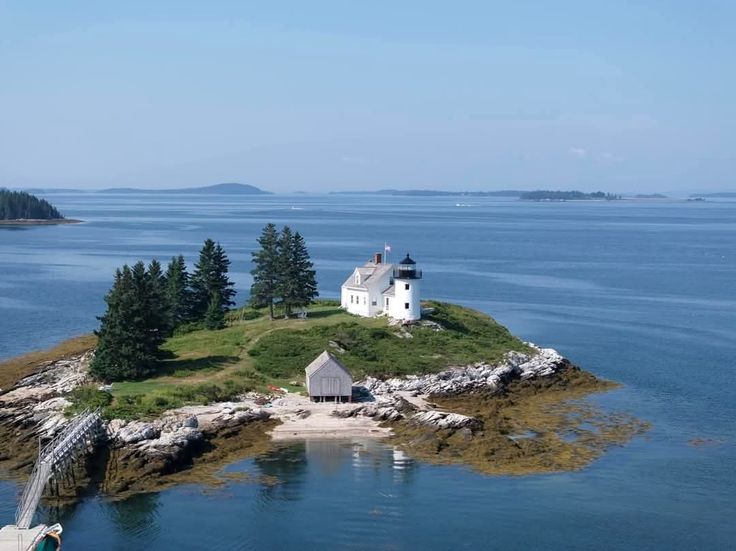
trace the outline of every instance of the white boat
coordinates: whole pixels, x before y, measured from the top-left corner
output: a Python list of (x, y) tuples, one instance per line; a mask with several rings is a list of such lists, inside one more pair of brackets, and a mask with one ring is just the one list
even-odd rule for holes
[(51, 526), (47, 526), (42, 524), (35, 527), (25, 529), (19, 528), (14, 525), (8, 525), (0, 528), (0, 551), (51, 551), (61, 549), (61, 536), (63, 529), (61, 525), (57, 523)]

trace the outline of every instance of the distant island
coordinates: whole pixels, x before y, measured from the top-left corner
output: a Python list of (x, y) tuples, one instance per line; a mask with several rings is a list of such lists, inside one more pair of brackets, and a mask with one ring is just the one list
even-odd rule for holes
[(637, 194), (633, 196), (633, 198), (638, 199), (667, 199), (668, 197), (669, 196), (663, 194), (657, 193), (654, 193), (650, 194)]
[(26, 192), (5, 190), (0, 188), (0, 225), (34, 225), (53, 224), (74, 223), (79, 221), (65, 218), (55, 207), (45, 200)]
[(127, 193), (151, 193), (160, 194), (164, 193), (181, 194), (218, 194), (241, 195), (262, 195), (271, 194), (271, 192), (265, 191), (257, 187), (251, 185), (238, 183), (223, 183), (208, 186), (173, 189), (159, 189), (119, 188), (112, 188), (101, 190), (98, 193), (114, 193), (118, 194)]
[(377, 195), (402, 196), (448, 196), (452, 197), (456, 196), (479, 197), (519, 197), (525, 192), (517, 190), (479, 191), (452, 191), (416, 189), (412, 190), (405, 190), (386, 189), (374, 191), (333, 191), (329, 194), (338, 195), (362, 195), (366, 194)]
[(717, 192), (715, 193), (706, 193), (692, 194), (688, 197), (693, 198), (736, 198), (736, 192)]
[(617, 200), (622, 199), (620, 195), (605, 193), (601, 191), (589, 193), (578, 191), (564, 191), (536, 190), (538, 191), (525, 192), (521, 194), (520, 199), (526, 201), (567, 201), (590, 200)]

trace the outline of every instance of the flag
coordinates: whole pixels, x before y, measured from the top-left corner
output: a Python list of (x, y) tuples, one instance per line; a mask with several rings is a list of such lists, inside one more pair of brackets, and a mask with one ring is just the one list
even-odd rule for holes
[(385, 243), (384, 246), (384, 251), (387, 252), (391, 252), (391, 246), (389, 244)]

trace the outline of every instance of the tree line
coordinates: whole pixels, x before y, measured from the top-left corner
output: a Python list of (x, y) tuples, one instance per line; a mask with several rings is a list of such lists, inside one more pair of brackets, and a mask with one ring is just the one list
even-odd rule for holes
[(45, 200), (26, 192), (14, 191), (10, 191), (6, 189), (0, 189), (0, 220), (37, 219), (49, 220), (52, 219), (63, 219), (63, 217), (57, 209)]
[[(189, 325), (214, 330), (225, 327), (225, 314), (234, 304), (234, 284), (229, 278), (230, 261), (220, 244), (208, 238), (200, 251), (192, 273), (188, 272), (184, 257), (180, 255), (172, 258), (165, 271), (156, 258), (147, 265), (141, 260), (132, 266), (125, 265), (116, 270), (112, 287), (105, 297), (106, 311), (99, 319), (98, 344), (90, 369), (92, 374), (106, 381), (115, 381), (144, 378), (154, 374), (162, 357), (160, 347), (177, 329)], [(308, 305), (318, 296), (315, 272), (303, 237), (286, 226), (279, 233), (273, 224), (267, 224), (258, 240), (259, 248), (252, 253), (253, 271), (250, 305), (258, 308), (267, 306), (272, 320), (275, 307), (280, 307), (285, 316)]]
[(146, 266), (141, 260), (132, 266), (125, 265), (116, 271), (112, 288), (105, 297), (107, 308), (105, 314), (99, 318), (98, 345), (90, 369), (93, 374), (107, 381), (142, 378), (153, 374), (161, 357), (159, 347), (179, 327), (188, 323), (199, 323), (210, 330), (224, 327), (225, 313), (233, 303), (235, 291), (228, 275), (230, 262), (220, 244), (208, 238), (203, 245), (193, 273), (189, 274), (183, 256), (172, 257), (164, 273), (158, 260), (154, 259)]

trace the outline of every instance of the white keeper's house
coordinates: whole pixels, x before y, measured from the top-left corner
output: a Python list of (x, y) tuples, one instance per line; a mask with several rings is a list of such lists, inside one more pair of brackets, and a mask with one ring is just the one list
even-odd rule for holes
[(406, 321), (415, 321), (421, 318), (420, 292), (421, 270), (417, 269), (416, 262), (408, 255), (397, 264), (383, 263), (382, 253), (376, 253), (373, 258), (362, 266), (358, 266), (343, 284), (341, 290), (341, 306), (350, 313), (366, 317), (385, 315), (395, 319)]

